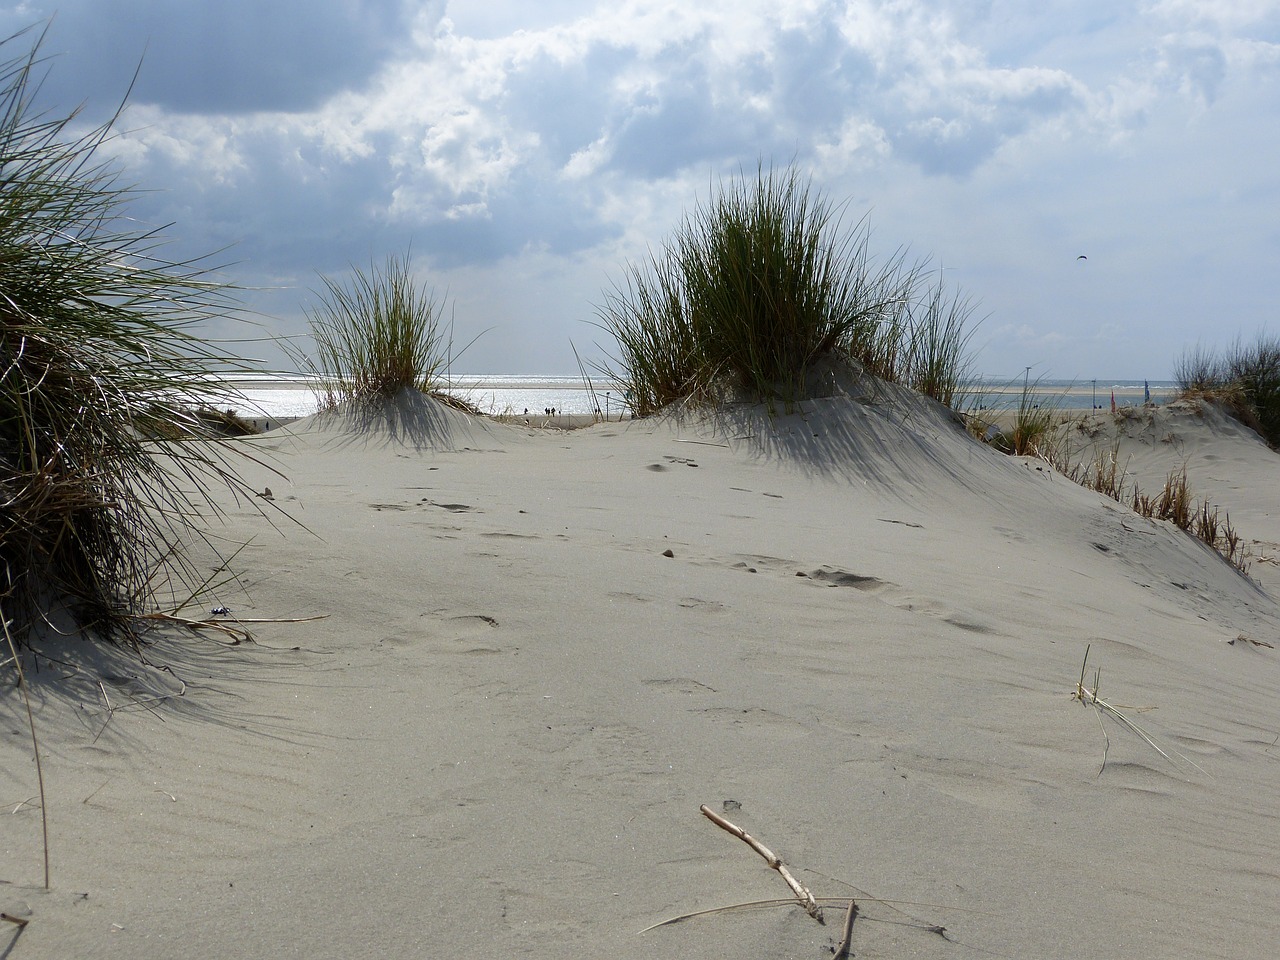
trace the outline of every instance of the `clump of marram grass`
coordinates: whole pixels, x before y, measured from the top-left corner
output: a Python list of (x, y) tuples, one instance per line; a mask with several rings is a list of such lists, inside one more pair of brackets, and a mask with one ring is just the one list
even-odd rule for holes
[(946, 403), (955, 398), (963, 365), (964, 323), (972, 309), (966, 299), (946, 296), (941, 287), (922, 304), (916, 302), (920, 273), (898, 254), (879, 266), (872, 265), (866, 221), (844, 234), (837, 210), (791, 168), (781, 172), (759, 168), (755, 178), (721, 185), (720, 193), (685, 217), (663, 249), (646, 263), (627, 265), (624, 282), (608, 292), (597, 311), (601, 327), (619, 344), (618, 368), (602, 371), (624, 387), (634, 416), (647, 416), (673, 404), (714, 404), (730, 399), (791, 403), (815, 391), (815, 370), (825, 361), (854, 361), (873, 375), (915, 386)]
[(1274, 448), (1280, 449), (1280, 339), (1261, 333), (1253, 344), (1246, 344), (1239, 339), (1222, 355), (1199, 345), (1186, 351), (1176, 364), (1174, 372), (1180, 396), (1211, 400), (1221, 403), (1239, 420), (1256, 431)]
[(1012, 430), (1009, 435), (1009, 439), (1012, 453), (1019, 456), (1045, 456), (1051, 436), (1061, 416), (1056, 405), (1033, 402), (1028, 391), (1024, 389)]
[[(40, 39), (23, 54), (0, 62), (0, 465), (0, 601), (19, 638), (42, 620), (68, 621), (57, 612), (67, 610), (75, 627), (128, 637), (130, 623), (167, 587), (185, 599), (203, 583), (185, 556), (183, 547), (200, 534), (201, 514), (218, 510), (206, 491), (214, 481), (247, 493), (218, 443), (165, 441), (176, 427), (184, 437), (206, 437), (209, 431), (194, 411), (214, 393), (208, 374), (238, 367), (193, 332), (192, 324), (233, 309), (226, 290), (200, 261), (168, 262), (159, 256), (159, 235), (125, 215), (124, 208), (137, 191), (120, 185), (115, 167), (96, 158), (115, 121), (76, 133), (75, 116), (32, 115)], [(7, 49), (24, 35), (20, 32), (0, 42)]]
[[(1033, 382), (1025, 380), (1020, 394), (1018, 407), (1008, 428), (994, 431), (985, 430), (981, 438), (1002, 452), (1010, 455), (1036, 457), (1046, 460), (1053, 464), (1060, 459), (1055, 432), (1063, 418), (1059, 401), (1045, 402), (1036, 398), (1041, 379)], [(983, 422), (980, 418), (978, 422), (980, 429)]]
[(368, 271), (353, 266), (349, 283), (322, 276), (324, 288), (317, 304), (306, 311), (316, 348), (315, 358), (298, 358), (317, 380), (320, 403), (329, 408), (344, 402), (376, 406), (387, 403), (405, 388), (440, 393), (440, 379), (449, 362), (451, 342), (443, 321), (444, 301), (414, 280), (409, 257), (388, 256), (384, 266), (371, 265)]
[(1181, 394), (1200, 393), (1209, 393), (1223, 386), (1228, 380), (1227, 369), (1222, 357), (1215, 352), (1198, 343), (1195, 347), (1187, 348), (1175, 364), (1174, 379)]
[(1148, 518), (1168, 521), (1183, 530), (1190, 530), (1193, 518), (1197, 512), (1193, 505), (1185, 469), (1169, 472), (1160, 492), (1153, 497), (1142, 494), (1135, 486), (1132, 505), (1135, 512)]

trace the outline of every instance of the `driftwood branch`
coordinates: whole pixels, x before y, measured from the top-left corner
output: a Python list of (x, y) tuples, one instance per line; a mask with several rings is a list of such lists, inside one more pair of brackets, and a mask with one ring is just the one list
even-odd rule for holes
[(856, 900), (850, 897), (849, 904), (844, 923), (842, 939), (837, 946), (833, 956), (833, 960), (846, 960), (850, 955), (853, 927), (858, 911)]
[(701, 813), (718, 826), (742, 840), (763, 857), (769, 866), (777, 871), (787, 883), (808, 914), (820, 923), (824, 922), (821, 908), (811, 893), (801, 882), (797, 880), (782, 861), (768, 848), (741, 828), (716, 813), (704, 804), (700, 808)]

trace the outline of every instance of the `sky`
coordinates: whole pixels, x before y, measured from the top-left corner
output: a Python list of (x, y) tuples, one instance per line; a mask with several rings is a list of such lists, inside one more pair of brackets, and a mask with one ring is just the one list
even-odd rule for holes
[[(611, 352), (596, 312), (629, 263), (643, 262), (724, 179), (791, 162), (853, 227), (865, 217), (880, 262), (904, 250), (976, 303), (971, 343), (977, 371), (1002, 378), (1168, 380), (1184, 351), (1274, 332), (1280, 257), (1280, 0), (610, 0), (28, 0), (0, 3), (0, 34), (45, 25), (42, 105), (98, 123), (128, 102), (104, 151), (139, 190), (129, 215), (164, 228), (174, 257), (210, 254), (261, 331), (240, 323), (213, 324), (209, 337), (278, 335), (307, 350), (307, 316), (327, 278), (409, 253), (418, 280), (447, 305), (458, 373), (567, 374)], [(274, 343), (241, 348), (272, 367), (287, 365)], [(6, 43), (6, 59), (27, 50), (31, 34)]]

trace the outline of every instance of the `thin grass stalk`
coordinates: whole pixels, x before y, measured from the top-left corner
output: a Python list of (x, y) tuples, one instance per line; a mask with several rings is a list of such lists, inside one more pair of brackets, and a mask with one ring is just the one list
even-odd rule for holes
[(47, 804), (41, 757), (30, 697), (30, 693), (18, 648), (10, 629), (11, 622), (0, 609), (0, 619), (8, 648), (18, 676), (18, 684), (21, 690), (27, 714), (35, 764), (36, 768), (41, 810), (44, 880), (44, 887), (47, 891), (51, 886), (51, 878)]

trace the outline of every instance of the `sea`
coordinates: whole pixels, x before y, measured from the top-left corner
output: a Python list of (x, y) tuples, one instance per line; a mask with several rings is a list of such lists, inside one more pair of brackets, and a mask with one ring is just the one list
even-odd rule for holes
[[(597, 415), (615, 420), (630, 415), (626, 391), (618, 384), (606, 381), (585, 382), (581, 376), (505, 375), (452, 375), (444, 389), (472, 404), (482, 412), (493, 415), (541, 415), (553, 409), (557, 415)], [(996, 411), (1017, 409), (1025, 398), (1029, 405), (1068, 412), (1109, 409), (1114, 399), (1116, 406), (1136, 406), (1145, 402), (1164, 403), (1176, 396), (1176, 383), (1165, 380), (1122, 379), (1076, 380), (1031, 380), (982, 377), (965, 384), (961, 400), (955, 405), (962, 411)], [(233, 380), (234, 398), (210, 396), (212, 404), (230, 408), (247, 420), (269, 428), (272, 421), (287, 422), (316, 413), (320, 401), (308, 378), (287, 375), (263, 376)]]

